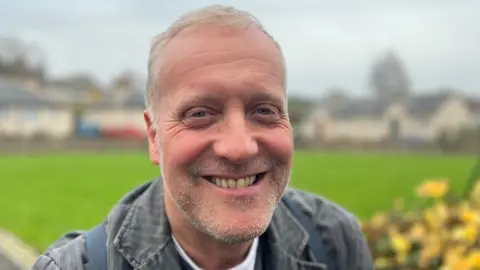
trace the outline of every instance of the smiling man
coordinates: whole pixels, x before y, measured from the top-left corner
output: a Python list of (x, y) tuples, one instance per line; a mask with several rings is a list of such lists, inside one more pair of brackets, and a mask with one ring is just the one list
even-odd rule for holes
[(107, 269), (114, 270), (143, 269), (270, 270), (320, 269), (359, 270), (373, 269), (371, 256), (355, 217), (336, 205), (316, 195), (287, 188), (290, 179), (293, 151), (293, 138), (287, 110), (285, 61), (280, 47), (253, 16), (246, 12), (223, 6), (210, 6), (183, 16), (154, 41), (149, 60), (149, 79), (144, 117), (147, 124), (150, 160), (161, 168), (162, 176), (136, 189), (124, 197), (113, 209), (104, 222), (91, 231), (67, 234), (39, 257), (33, 269)]

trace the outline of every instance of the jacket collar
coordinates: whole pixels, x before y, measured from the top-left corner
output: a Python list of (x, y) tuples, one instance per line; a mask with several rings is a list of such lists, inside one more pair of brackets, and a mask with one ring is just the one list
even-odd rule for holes
[[(155, 269), (159, 266), (166, 265), (171, 269), (179, 269), (178, 258), (171, 236), (171, 231), (165, 209), (163, 183), (162, 179), (158, 178), (145, 187), (144, 192), (133, 202), (113, 240), (114, 248), (136, 269)], [(324, 269), (322, 265), (309, 262), (302, 262), (300, 258), (306, 247), (309, 236), (284, 205), (280, 203), (275, 210), (269, 227), (266, 232), (273, 263), (277, 266), (271, 269)]]
[(162, 251), (171, 239), (171, 232), (164, 204), (163, 183), (159, 177), (151, 182), (142, 194), (139, 195), (132, 203), (124, 218), (120, 228), (113, 241), (113, 245), (122, 256), (135, 268), (142, 266), (155, 255)]

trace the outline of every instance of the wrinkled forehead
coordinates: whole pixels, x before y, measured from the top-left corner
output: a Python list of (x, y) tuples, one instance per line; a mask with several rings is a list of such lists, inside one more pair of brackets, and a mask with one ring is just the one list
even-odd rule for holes
[[(170, 89), (175, 88), (184, 81), (193, 76), (212, 75), (212, 70), (225, 76), (235, 76), (245, 70), (257, 71), (260, 85), (273, 80), (280, 81), (284, 88), (285, 76), (285, 65), (281, 51), (274, 42), (259, 29), (253, 26), (242, 29), (230, 27), (196, 26), (182, 31), (167, 44), (162, 52), (160, 68), (156, 68), (157, 85), (161, 85), (160, 89)], [(260, 80), (263, 75), (271, 78), (264, 78), (267, 82)], [(222, 64), (222, 69), (215, 68)], [(253, 82), (251, 78), (249, 83)]]

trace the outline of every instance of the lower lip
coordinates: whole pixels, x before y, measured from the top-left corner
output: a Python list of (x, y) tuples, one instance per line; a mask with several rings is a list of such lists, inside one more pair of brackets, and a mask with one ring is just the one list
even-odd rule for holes
[(251, 196), (259, 194), (262, 187), (268, 174), (267, 172), (262, 178), (262, 179), (257, 182), (253, 185), (247, 187), (241, 188), (223, 188), (216, 185), (207, 180), (203, 179), (209, 185), (215, 189), (218, 192), (224, 196), (235, 197), (244, 197)]

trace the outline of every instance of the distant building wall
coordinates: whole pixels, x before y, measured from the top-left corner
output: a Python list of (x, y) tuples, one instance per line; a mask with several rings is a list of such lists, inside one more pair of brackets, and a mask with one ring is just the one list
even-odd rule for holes
[(32, 107), (30, 108), (13, 106), (3, 107), (0, 113), (0, 134), (8, 136), (32, 137), (38, 135), (61, 139), (70, 136), (73, 129), (73, 121), (71, 112), (67, 109), (43, 107), (37, 108)]
[(120, 128), (128, 126), (133, 127), (139, 130), (146, 131), (146, 127), (143, 115), (143, 110), (139, 109), (134, 109), (113, 108), (109, 109), (99, 109), (89, 110), (85, 111), (82, 120), (87, 122), (94, 123), (103, 128)]

